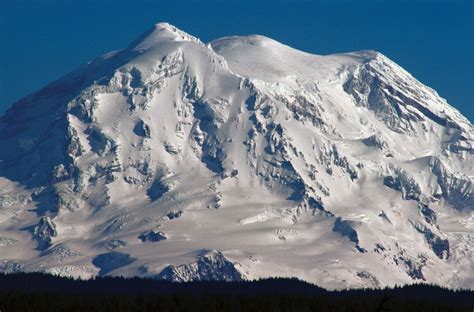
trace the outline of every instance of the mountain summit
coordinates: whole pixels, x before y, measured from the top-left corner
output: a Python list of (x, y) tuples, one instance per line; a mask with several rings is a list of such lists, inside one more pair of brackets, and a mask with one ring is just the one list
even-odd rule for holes
[(381, 53), (368, 51), (323, 56), (304, 53), (263, 36), (226, 37), (207, 44), (167, 23), (160, 23), (131, 43), (128, 48), (103, 55), (13, 105), (0, 120), (0, 271), (40, 271), (85, 278), (100, 275), (145, 276), (176, 281), (205, 280), (238, 280), (277, 276), (296, 277), (328, 288), (373, 287), (426, 281), (452, 287), (473, 287), (474, 211), (474, 126), (443, 99)]

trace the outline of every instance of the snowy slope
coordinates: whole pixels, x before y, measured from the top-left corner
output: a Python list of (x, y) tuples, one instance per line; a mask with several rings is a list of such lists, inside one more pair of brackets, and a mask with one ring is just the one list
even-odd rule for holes
[(211, 279), (238, 280), (274, 276), (293, 276), (330, 288), (391, 285), (426, 281), (452, 287), (474, 287), (473, 249), (474, 241), (474, 129), (471, 123), (448, 103), (382, 54), (372, 51), (322, 56), (304, 53), (262, 36), (226, 37), (206, 44), (168, 24), (161, 22), (123, 50), (108, 53), (16, 103), (0, 120), (0, 271), (42, 271), (71, 276), (120, 275), (148, 276), (179, 281)]

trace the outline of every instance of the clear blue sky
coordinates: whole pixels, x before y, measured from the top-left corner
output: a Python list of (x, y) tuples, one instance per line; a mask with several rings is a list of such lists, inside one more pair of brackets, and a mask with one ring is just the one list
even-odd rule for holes
[(473, 122), (474, 114), (474, 0), (403, 0), (385, 1), (379, 0), (259, 1), (235, 0), (191, 1), (137, 0), (133, 1), (109, 0), (0, 0), (0, 114), (22, 96), (34, 91), (78, 66), (103, 53), (126, 47), (129, 42), (157, 22), (166, 21), (206, 41), (228, 35), (262, 34), (304, 51), (321, 54), (368, 49), (380, 51), (398, 63), (424, 83), (433, 88)]

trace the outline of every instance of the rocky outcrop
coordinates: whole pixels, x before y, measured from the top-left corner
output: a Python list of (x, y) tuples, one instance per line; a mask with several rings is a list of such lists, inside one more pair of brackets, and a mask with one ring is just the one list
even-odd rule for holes
[[(471, 271), (473, 188), (473, 125), (436, 94), (380, 53), (368, 51), (322, 56), (303, 53), (263, 36), (229, 37), (207, 45), (168, 24), (159, 24), (125, 49), (106, 54), (14, 105), (0, 120), (0, 244), (7, 252), (0, 252), (0, 271), (33, 270), (90, 277), (96, 274), (152, 275), (162, 269), (160, 278), (179, 281), (215, 279), (234, 280), (289, 273), (326, 287), (383, 286), (420, 280), (462, 287), (470, 282)], [(201, 248), (225, 250), (200, 252), (192, 262), (182, 264), (182, 256)], [(37, 247), (41, 252), (23, 252)]]
[(138, 237), (142, 242), (158, 242), (167, 239), (166, 234), (160, 231), (151, 230), (143, 233)]
[(440, 187), (442, 192), (441, 195), (446, 201), (450, 203), (453, 208), (460, 210), (474, 210), (474, 188), (473, 184), (474, 182), (473, 178), (463, 175), (455, 175), (449, 171), (440, 159), (432, 157), (430, 161), (431, 172), (434, 174)]
[(38, 241), (38, 249), (43, 250), (50, 246), (54, 237), (57, 236), (57, 232), (55, 223), (49, 218), (51, 217), (43, 216), (39, 221), (37, 225), (32, 228), (33, 235)]
[(348, 238), (350, 241), (354, 243), (356, 248), (359, 252), (364, 253), (368, 251), (364, 249), (364, 248), (360, 246), (357, 231), (351, 226), (350, 222), (347, 221), (342, 219), (341, 217), (337, 217), (332, 230)]
[(197, 261), (191, 263), (178, 266), (171, 265), (166, 267), (158, 274), (156, 278), (177, 282), (204, 281), (208, 281), (212, 280), (217, 281), (241, 281), (245, 279), (243, 275), (236, 269), (234, 263), (230, 262), (221, 252), (214, 250), (212, 251), (207, 251), (203, 252), (197, 257)]
[(408, 200), (419, 200), (421, 195), (421, 189), (417, 182), (412, 178), (409, 175), (406, 171), (396, 168), (393, 175), (387, 176), (384, 178), (383, 183), (384, 185), (393, 189), (401, 192), (403, 199)]

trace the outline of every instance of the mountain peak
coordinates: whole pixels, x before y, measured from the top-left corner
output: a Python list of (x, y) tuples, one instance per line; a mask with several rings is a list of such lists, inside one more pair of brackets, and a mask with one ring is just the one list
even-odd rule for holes
[(283, 45), (283, 44), (271, 38), (262, 35), (252, 34), (253, 35), (239, 36), (229, 36), (220, 38), (212, 41), (211, 44), (214, 47), (218, 48), (222, 46), (258, 46), (279, 45)]
[(147, 50), (157, 46), (164, 42), (171, 41), (188, 41), (197, 42), (203, 44), (199, 39), (189, 34), (166, 22), (161, 22), (156, 24), (146, 32), (133, 41), (130, 46), (134, 51)]
[(321, 56), (303, 52), (263, 36), (226, 37), (206, 44), (167, 23), (158, 23), (124, 50), (103, 56), (14, 105), (0, 121), (0, 272), (43, 271), (71, 276), (118, 275), (139, 275), (178, 281), (216, 279), (237, 280), (274, 276), (294, 276), (329, 288), (374, 287), (423, 281), (455, 287), (472, 287), (474, 184), (474, 127), (440, 97), (380, 53), (367, 51)]

